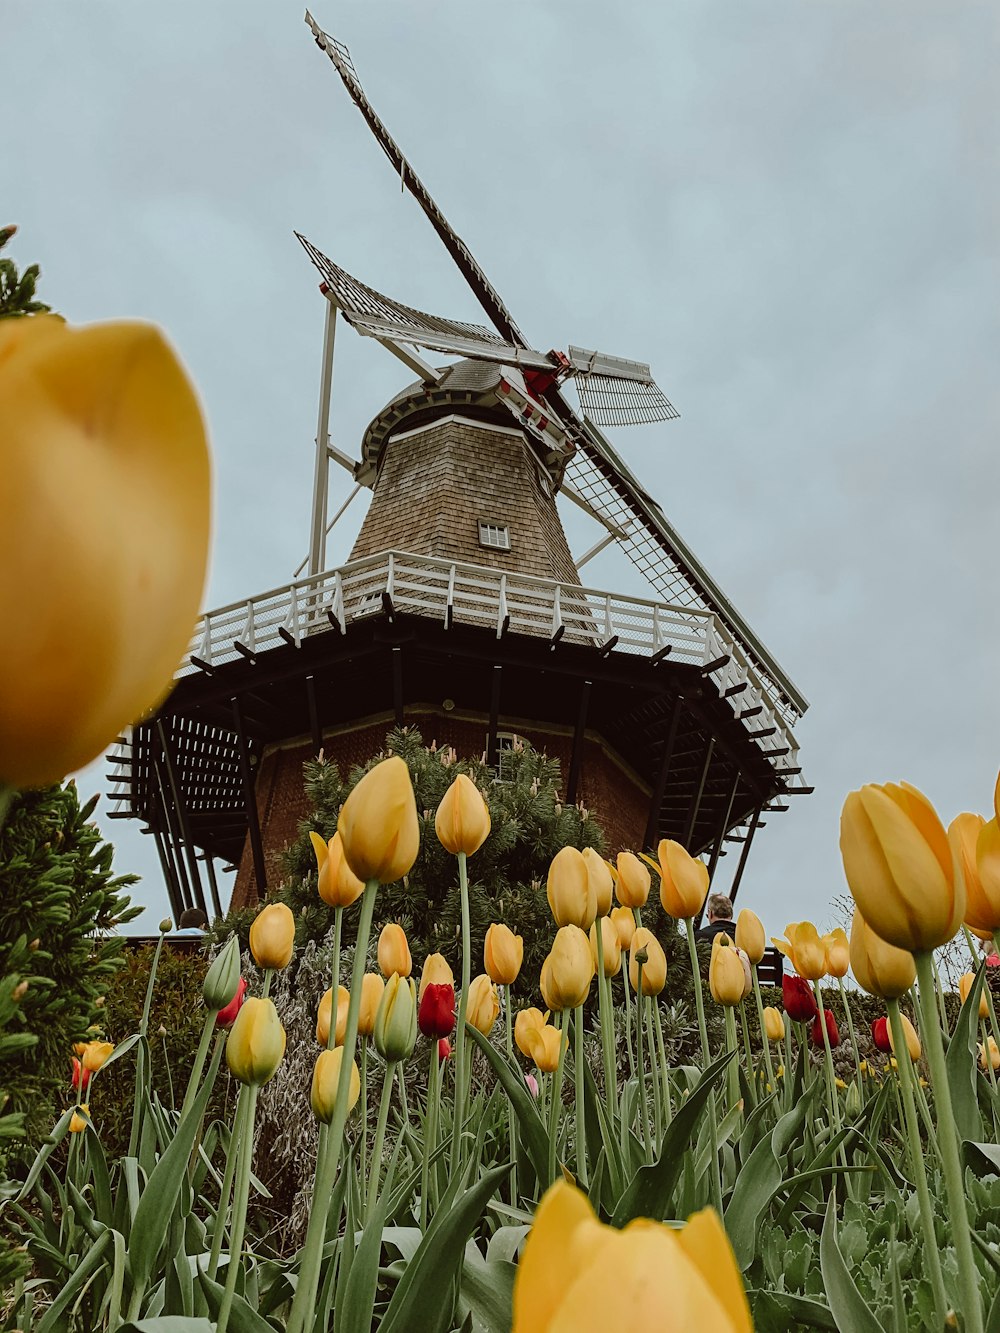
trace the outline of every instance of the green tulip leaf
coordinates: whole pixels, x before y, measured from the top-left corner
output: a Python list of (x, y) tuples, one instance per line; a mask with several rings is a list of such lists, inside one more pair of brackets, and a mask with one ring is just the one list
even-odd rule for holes
[[(215, 1333), (215, 1324), (205, 1318), (180, 1315), (172, 1315), (150, 1318), (118, 1326), (118, 1333)], [(268, 1325), (269, 1333), (274, 1333)]]
[(848, 1330), (852, 1333), (887, 1333), (859, 1292), (838, 1245), (836, 1217), (836, 1194), (830, 1194), (820, 1241), (820, 1266), (829, 1306), (839, 1329)]
[(88, 1283), (104, 1262), (106, 1253), (111, 1247), (111, 1234), (105, 1230), (91, 1248), (84, 1259), (76, 1266), (68, 1280), (46, 1311), (44, 1316), (35, 1327), (35, 1333), (61, 1333), (67, 1326), (64, 1314), (77, 1295)]
[[(273, 1333), (273, 1327), (237, 1292), (234, 1293), (229, 1322), (229, 1327), (233, 1333)], [(207, 1304), (209, 1313), (213, 1320), (217, 1319), (224, 1292), (224, 1286), (211, 1278), (198, 1265), (197, 1278)]]
[(980, 997), (985, 978), (985, 958), (981, 963), (968, 996), (962, 1006), (948, 1046), (946, 1062), (956, 1125), (961, 1138), (975, 1142), (982, 1137), (983, 1129), (977, 1094), (977, 1057), (975, 1037), (978, 1020)]
[(758, 1244), (759, 1220), (779, 1188), (784, 1174), (781, 1163), (790, 1143), (801, 1133), (811, 1096), (811, 1092), (780, 1119), (771, 1134), (757, 1144), (740, 1171), (725, 1214), (725, 1225), (740, 1271), (745, 1271), (755, 1259)]
[(485, 1261), (473, 1240), (467, 1246), (461, 1277), (461, 1301), (469, 1306), (473, 1319), (473, 1327), (480, 1328), (486, 1333), (508, 1333), (511, 1327), (513, 1286), (517, 1270), (516, 1265), (507, 1261)]
[(801, 1324), (810, 1329), (828, 1329), (838, 1333), (839, 1327), (829, 1307), (816, 1300), (790, 1293), (765, 1290), (748, 1290), (747, 1295), (758, 1321), (770, 1318), (775, 1320), (773, 1327), (784, 1329), (796, 1323)]
[(467, 1024), (466, 1029), (467, 1036), (472, 1039), (489, 1061), (511, 1104), (517, 1117), (525, 1148), (539, 1181), (548, 1182), (548, 1134), (539, 1116), (532, 1097), (521, 1072), (475, 1028)]

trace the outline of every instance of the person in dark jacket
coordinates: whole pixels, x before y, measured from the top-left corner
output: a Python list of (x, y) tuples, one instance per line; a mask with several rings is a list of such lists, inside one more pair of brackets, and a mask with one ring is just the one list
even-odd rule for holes
[(707, 905), (708, 923), (696, 930), (696, 940), (711, 944), (717, 934), (726, 933), (733, 941), (735, 938), (735, 923), (733, 919), (733, 905), (730, 898), (722, 894), (713, 894), (709, 896)]

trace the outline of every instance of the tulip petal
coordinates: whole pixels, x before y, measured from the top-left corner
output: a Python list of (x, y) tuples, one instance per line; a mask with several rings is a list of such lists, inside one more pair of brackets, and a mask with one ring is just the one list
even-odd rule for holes
[(705, 1208), (694, 1214), (683, 1229), (675, 1233), (677, 1241), (712, 1289), (731, 1320), (733, 1333), (752, 1333), (752, 1321), (743, 1283), (726, 1233), (715, 1209)]
[(329, 851), (327, 841), (318, 833), (311, 830), (309, 836), (315, 853), (317, 864), (317, 869), (321, 870), (328, 857)]
[(553, 1184), (539, 1203), (532, 1228), (520, 1259), (514, 1292), (512, 1333), (546, 1333), (552, 1326), (552, 1320), (563, 1300), (567, 1285), (578, 1274), (570, 1268), (574, 1255), (568, 1241), (577, 1227), (596, 1218), (585, 1194), (561, 1180)]

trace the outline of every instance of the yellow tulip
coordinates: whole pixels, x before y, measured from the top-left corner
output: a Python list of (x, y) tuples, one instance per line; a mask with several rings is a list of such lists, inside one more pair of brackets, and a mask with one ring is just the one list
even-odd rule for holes
[(586, 1000), (594, 974), (588, 936), (577, 925), (562, 926), (557, 932), (552, 947), (542, 969), (542, 994), (548, 1008), (555, 1011), (578, 1007)]
[[(907, 1049), (912, 1062), (917, 1063), (921, 1057), (921, 1046), (918, 1034), (910, 1021), (905, 1014), (900, 1014)], [(896, 1054), (896, 1051), (891, 1022), (887, 1028), (891, 1051)]]
[(694, 1215), (681, 1230), (640, 1218), (621, 1230), (599, 1223), (584, 1192), (559, 1179), (541, 1199), (518, 1266), (514, 1285), (512, 1333), (614, 1333), (618, 1330), (656, 1329), (656, 1333), (752, 1333), (752, 1324), (740, 1274), (724, 1230), (715, 1212), (708, 1208)]
[(267, 905), (258, 913), (250, 927), (249, 938), (251, 952), (258, 966), (267, 969), (283, 969), (291, 960), (295, 936), (295, 919), (290, 909), (285, 903), (273, 903)]
[(784, 1040), (785, 1028), (782, 1014), (776, 1007), (768, 1006), (763, 1009), (765, 1033), (768, 1040), (773, 1043), (778, 1043)]
[(687, 919), (699, 915), (709, 889), (708, 869), (700, 859), (691, 856), (679, 842), (664, 839), (659, 842), (657, 852), (660, 875), (660, 898), (664, 911), (674, 919)]
[(552, 1073), (556, 1071), (561, 1054), (565, 1051), (568, 1045), (568, 1037), (553, 1025), (544, 1024), (539, 1027), (530, 1029), (530, 1057), (541, 1073)]
[[(332, 1011), (332, 988), (324, 992), (319, 1004), (317, 1014), (316, 1039), (321, 1046), (328, 1046)], [(342, 1045), (345, 1035), (350, 997), (348, 989), (339, 985), (336, 1024), (334, 1035), (334, 1045)]]
[(408, 977), (412, 970), (412, 960), (405, 932), (399, 924), (391, 923), (382, 928), (377, 947), (377, 958), (379, 969), (386, 979), (394, 973), (404, 978)]
[(271, 999), (252, 997), (245, 1000), (229, 1032), (226, 1045), (226, 1060), (230, 1071), (241, 1083), (258, 1086), (267, 1082), (276, 1071), (284, 1055), (286, 1035)]
[(373, 1034), (376, 1017), (385, 987), (385, 981), (379, 973), (370, 973), (363, 977), (358, 1023), (358, 1035), (369, 1036)]
[(1000, 929), (1000, 923), (997, 919), (997, 908), (1000, 903), (1000, 827), (994, 818), (984, 822), (977, 836), (975, 850), (975, 876), (966, 873), (966, 885), (971, 882), (974, 901), (973, 910), (976, 919), (969, 923), (991, 932)]
[(500, 985), (511, 985), (517, 979), (523, 960), (523, 937), (515, 934), (503, 923), (494, 923), (488, 928), (484, 943), (484, 964), (486, 972), (494, 983)]
[(394, 883), (409, 872), (419, 851), (419, 825), (412, 783), (406, 763), (398, 756), (392, 756), (375, 765), (357, 784), (342, 807), (338, 821), (345, 856), (352, 872), (364, 881), (376, 880), (383, 884)]
[(47, 786), (96, 758), (123, 728), (156, 706), (170, 691), (197, 617), (206, 570), (210, 524), (210, 469), (205, 428), (195, 393), (174, 352), (154, 326), (122, 321), (73, 329), (55, 316), (38, 315), (0, 323), (0, 450), (4, 476), (0, 491), (0, 620), (4, 649), (0, 656), (0, 783), (21, 787)]
[(85, 1044), (81, 1060), (84, 1069), (94, 1074), (100, 1070), (114, 1050), (114, 1044), (95, 1040)]
[(743, 909), (738, 915), (735, 932), (735, 945), (745, 952), (751, 964), (756, 966), (762, 959), (766, 950), (766, 938), (764, 928), (758, 916), (749, 909)]
[(897, 999), (908, 991), (916, 979), (916, 968), (912, 954), (887, 943), (870, 928), (859, 909), (855, 908), (849, 945), (851, 967), (860, 986), (870, 994), (886, 999)]
[(950, 840), (930, 802), (916, 788), (903, 784), (867, 785), (847, 796), (841, 818), (840, 844), (845, 873), (853, 897), (870, 927), (887, 942), (910, 952), (931, 951), (952, 939), (965, 913), (965, 888), (962, 875), (956, 871)]
[(1000, 1051), (994, 1038), (989, 1036), (986, 1047), (981, 1043), (978, 1044), (980, 1066), (985, 1070), (987, 1069), (987, 1050), (989, 1062), (994, 1071), (1000, 1071)]
[(850, 967), (850, 955), (848, 938), (843, 928), (839, 927), (824, 935), (821, 940), (825, 951), (825, 967), (826, 975), (835, 978), (845, 977)]
[(595, 972), (599, 965), (597, 946), (597, 930), (602, 932), (604, 975), (609, 978), (617, 975), (621, 969), (621, 947), (615, 925), (608, 916), (601, 916), (590, 927), (590, 946)]
[(618, 906), (611, 911), (609, 919), (614, 923), (620, 945), (623, 950), (629, 950), (636, 927), (633, 909), (623, 906)]
[(614, 881), (610, 868), (604, 858), (592, 848), (584, 848), (582, 852), (595, 894), (597, 916), (602, 917), (607, 916), (611, 909)]
[(348, 864), (344, 855), (342, 838), (338, 832), (326, 843), (317, 832), (309, 832), (316, 857), (318, 870), (318, 895), (328, 906), (345, 908), (353, 904), (364, 892), (364, 882), (355, 875)]
[(488, 807), (481, 793), (469, 777), (460, 773), (454, 780), (439, 805), (435, 820), (435, 828), (438, 838), (445, 850), (455, 855), (462, 853), (470, 857), (483, 845), (491, 830), (491, 819)]
[(473, 979), (470, 983), (467, 1002), (466, 1021), (483, 1035), (488, 1036), (495, 1023), (500, 1011), (498, 992), (488, 975), (484, 973)]
[[(968, 998), (976, 979), (975, 973), (969, 971), (958, 980), (958, 992), (963, 1005)], [(980, 993), (978, 1017), (983, 1020), (988, 1019), (989, 1011), (984, 982), (984, 987)]]
[(379, 1053), (388, 1063), (408, 1058), (414, 1048), (417, 1032), (417, 1005), (416, 990), (412, 979), (405, 979), (394, 973), (386, 983), (375, 1021), (374, 1042)]
[(639, 969), (638, 954), (644, 950), (647, 958), (642, 965), (642, 994), (653, 997), (661, 992), (665, 984), (667, 967), (665, 953), (653, 933), (644, 927), (639, 927), (634, 933), (630, 948), (629, 971), (629, 979), (633, 991), (637, 993), (639, 984)]
[[(69, 1130), (72, 1133), (77, 1133), (84, 1132), (88, 1127), (88, 1120), (83, 1117), (89, 1115), (89, 1104), (80, 1104), (74, 1111), (70, 1121)], [(85, 1115), (80, 1115), (81, 1111)]]
[[(325, 1050), (320, 1053), (315, 1064), (311, 1090), (311, 1105), (316, 1118), (327, 1125), (334, 1119), (335, 1106), (343, 1059), (343, 1047), (331, 1050)], [(356, 1061), (352, 1059), (348, 1097), (348, 1111), (353, 1109), (360, 1095), (360, 1072)]]
[(640, 908), (645, 905), (649, 895), (651, 880), (649, 871), (639, 858), (630, 852), (620, 852), (617, 857), (615, 873), (615, 892), (619, 902), (623, 907)]
[(715, 934), (713, 941), (709, 970), (709, 981), (712, 997), (719, 1004), (732, 1007), (741, 1003), (751, 988), (749, 962), (733, 944), (726, 934)]
[(429, 984), (440, 985), (454, 985), (455, 981), (452, 969), (441, 953), (435, 953), (427, 956), (421, 974), (417, 995), (418, 1003), (423, 997), (424, 991)]
[(556, 924), (561, 927), (573, 925), (587, 931), (597, 915), (597, 895), (584, 856), (578, 849), (568, 846), (560, 848), (550, 865), (547, 880), (547, 898)]
[(786, 927), (785, 938), (772, 937), (772, 943), (789, 959), (799, 976), (811, 981), (819, 980), (825, 975), (826, 961), (826, 950), (815, 927), (811, 922), (791, 923)]
[(530, 1043), (531, 1033), (545, 1026), (546, 1018), (538, 1008), (530, 1007), (521, 1010), (517, 1013), (514, 1023), (514, 1034), (515, 1042), (522, 1054), (528, 1058), (532, 1058), (532, 1051)]

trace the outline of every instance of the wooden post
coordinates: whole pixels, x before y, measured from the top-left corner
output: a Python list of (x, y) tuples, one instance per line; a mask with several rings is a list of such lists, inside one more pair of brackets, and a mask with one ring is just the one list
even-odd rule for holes
[(231, 703), (237, 739), (241, 774), (258, 900), (263, 900), (267, 891), (266, 873), (260, 826), (256, 802), (254, 778), (251, 769), (249, 748), (245, 733), (243, 715), (238, 696), (232, 696)]
[(645, 834), (645, 845), (651, 847), (656, 846), (660, 811), (662, 806), (672, 760), (683, 702), (683, 696), (678, 694), (674, 702), (663, 754), (651, 798)]

